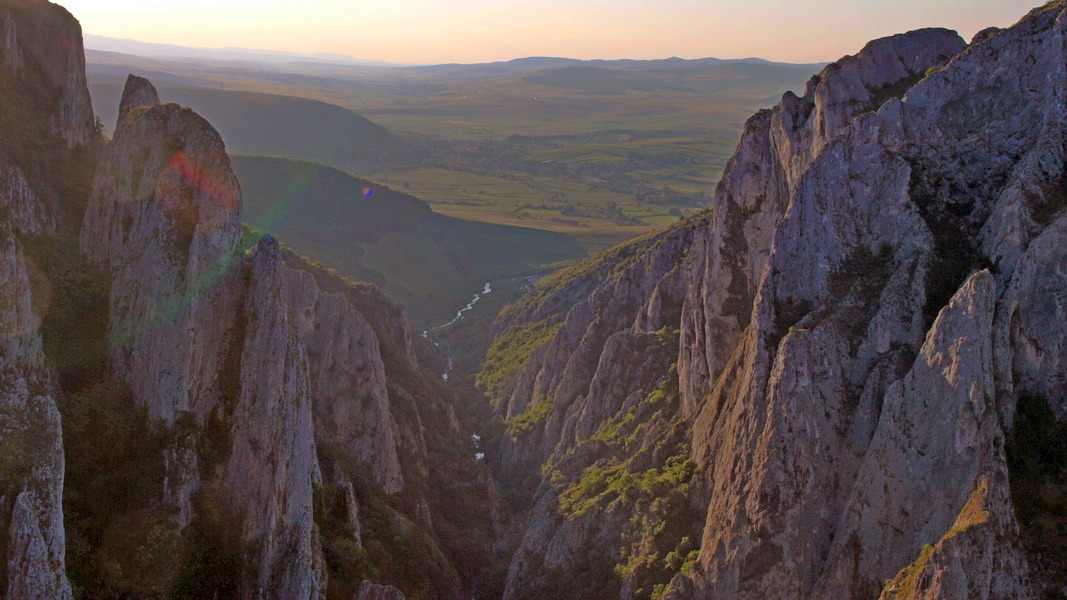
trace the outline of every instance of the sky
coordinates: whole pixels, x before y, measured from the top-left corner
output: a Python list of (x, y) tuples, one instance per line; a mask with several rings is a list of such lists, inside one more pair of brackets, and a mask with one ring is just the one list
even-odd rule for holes
[(1041, 0), (742, 0), (139, 0), (53, 0), (67, 7), (82, 23), (85, 33), (194, 47), (235, 47), (315, 53), (320, 52), (346, 54), (359, 58), (415, 64), (498, 61), (529, 56), (564, 56), (574, 58), (740, 58), (753, 56), (784, 62), (826, 62), (857, 51), (870, 39), (921, 27), (940, 26), (957, 30), (967, 39), (985, 26), (1010, 26)]

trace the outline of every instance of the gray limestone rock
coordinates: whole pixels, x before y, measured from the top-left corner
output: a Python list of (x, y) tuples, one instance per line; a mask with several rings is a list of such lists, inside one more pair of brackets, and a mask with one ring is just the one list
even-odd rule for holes
[(80, 248), (91, 260), (110, 269), (113, 275), (109, 335), (114, 349), (112, 365), (129, 384), (137, 402), (148, 409), (151, 416), (172, 424), (181, 411), (191, 411), (200, 419), (206, 418), (218, 399), (213, 396), (231, 375), (222, 372), (223, 356), (233, 344), (240, 293), (234, 250), (240, 237), (240, 189), (219, 135), (209, 124), (193, 112), (175, 105), (157, 105), (128, 111), (98, 167), (81, 233)]
[[(44, 0), (8, 0), (0, 9), (0, 63), (6, 72), (17, 77), (38, 79), (55, 91), (57, 100), (50, 108), (50, 125), (53, 132), (63, 138), (71, 148), (85, 145), (90, 142), (95, 132), (95, 118), (87, 85), (81, 26), (65, 8)], [(32, 62), (34, 69), (28, 67)]]
[(375, 584), (365, 579), (361, 584), (357, 593), (353, 600), (404, 600), (403, 594), (398, 590), (392, 586)]
[(55, 401), (57, 389), (50, 369), (46, 366), (38, 329), (40, 322), (34, 310), (31, 286), (24, 258), (9, 223), (0, 220), (0, 281), (5, 282), (0, 291), (0, 569), (4, 569), (0, 581), (6, 581), (6, 598), (70, 600), (72, 594), (65, 570), (65, 532), (62, 507), (64, 463), (60, 416)]
[[(513, 417), (537, 397), (553, 397), (552, 411), (526, 444), (513, 443), (506, 459), (515, 463), (562, 454), (608, 419), (649, 390), (641, 359), (618, 350), (633, 328), (677, 327), (679, 389), (706, 515), (698, 564), (673, 579), (665, 597), (704, 599), (816, 599), (878, 597), (887, 581), (921, 572), (918, 585), (884, 590), (887, 598), (1029, 598), (1038, 592), (1024, 554), (1010, 542), (1019, 530), (1011, 504), (1004, 447), (1018, 394), (1040, 394), (1064, 415), (1065, 202), (1063, 196), (1067, 86), (1064, 34), (1067, 9), (1055, 2), (1033, 11), (1012, 28), (977, 36), (970, 45), (946, 30), (921, 30), (870, 42), (861, 52), (824, 68), (800, 97), (789, 92), (776, 107), (750, 118), (709, 211), (668, 232), (609, 253), (590, 266), (603, 279), (599, 286), (578, 275), (565, 286), (547, 285), (505, 312), (495, 331), (500, 340), (523, 325), (558, 326), (502, 387), (500, 416)], [(579, 549), (600, 530), (575, 526), (550, 510), (533, 511), (522, 542), (507, 584), (510, 596), (537, 585), (538, 575), (519, 563), (555, 535), (579, 535), (568, 546)], [(676, 268), (659, 269), (631, 256), (643, 245), (669, 249), (682, 229), (691, 232), (673, 255)], [(919, 567), (909, 569), (926, 543), (932, 548)], [(642, 273), (636, 286), (625, 274)]]
[(120, 101), (119, 115), (119, 121), (128, 113), (135, 108), (144, 107), (150, 107), (161, 103), (158, 93), (154, 86), (147, 79), (130, 74), (127, 79)]

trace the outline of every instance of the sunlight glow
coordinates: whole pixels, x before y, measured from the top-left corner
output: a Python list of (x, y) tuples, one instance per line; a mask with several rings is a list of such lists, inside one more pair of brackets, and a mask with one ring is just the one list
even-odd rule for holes
[(791, 62), (829, 61), (856, 51), (870, 39), (921, 27), (940, 26), (956, 29), (966, 38), (988, 25), (1009, 26), (1022, 15), (1026, 6), (1012, 0), (856, 0), (848, 3), (837, 0), (755, 0), (745, 3), (723, 0), (584, 0), (580, 2), (557, 0), (454, 0), (446, 3), (423, 0), (303, 0), (187, 0), (177, 3), (136, 0), (58, 0), (82, 21), (85, 33), (188, 46), (209, 47), (239, 47), (312, 53), (322, 52), (348, 54), (359, 58), (411, 63), (482, 62), (529, 56), (565, 56), (575, 58), (756, 57)]

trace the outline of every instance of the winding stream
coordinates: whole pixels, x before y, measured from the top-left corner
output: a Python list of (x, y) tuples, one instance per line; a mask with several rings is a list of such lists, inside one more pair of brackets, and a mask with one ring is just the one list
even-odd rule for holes
[[(430, 332), (446, 328), (455, 324), (463, 318), (465, 313), (473, 309), (474, 307), (483, 296), (492, 292), (491, 282), (486, 282), (484, 288), (479, 292), (475, 293), (471, 301), (464, 307), (457, 312), (455, 317), (450, 321), (422, 332), (422, 337), (427, 338)], [(449, 355), (447, 367), (441, 376), (443, 380), (447, 381), (453, 368), (453, 360)], [(434, 342), (435, 346), (440, 346), (440, 342)]]

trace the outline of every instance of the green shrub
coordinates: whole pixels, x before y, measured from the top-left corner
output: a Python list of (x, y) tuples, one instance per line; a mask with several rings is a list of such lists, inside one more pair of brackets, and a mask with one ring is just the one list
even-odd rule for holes
[(350, 599), (357, 593), (360, 582), (364, 579), (376, 580), (381, 576), (372, 561), (368, 551), (357, 543), (356, 534), (347, 518), (347, 505), (343, 488), (337, 484), (326, 482), (314, 489), (314, 519), (321, 537), (323, 552), (328, 571), (327, 599)]
[[(619, 412), (601, 424), (594, 436), (595, 460), (579, 470), (565, 455), (547, 463), (542, 472), (542, 483), (558, 489), (557, 510), (563, 519), (584, 518), (583, 523), (593, 522), (602, 515), (608, 521), (627, 514), (630, 522), (622, 531), (608, 556), (613, 564), (613, 579), (633, 590), (635, 600), (648, 600), (664, 593), (671, 579), (680, 572), (691, 572), (700, 553), (694, 541), (699, 539), (702, 516), (691, 501), (692, 483), (697, 471), (687, 442), (688, 428), (678, 413), (679, 398), (676, 371), (671, 369), (644, 401)], [(608, 551), (601, 549), (593, 553), (602, 557)]]
[(171, 590), (179, 575), (178, 568), (185, 550), (184, 541), (171, 515), (157, 508), (144, 507), (116, 516), (103, 532), (96, 559), (106, 589), (117, 596), (126, 595), (139, 598), (164, 598)]
[(886, 582), (885, 586), (885, 590), (891, 590), (894, 595), (889, 597), (897, 596), (905, 598), (910, 598), (916, 596), (919, 578), (934, 551), (934, 547), (929, 544), (925, 544), (921, 550), (919, 558), (915, 562), (901, 570), (895, 578)]
[(195, 518), (183, 532), (184, 556), (180, 563), (181, 571), (168, 596), (169, 600), (197, 600), (207, 598), (235, 598), (239, 596), (240, 584), (247, 568), (244, 559), (249, 550), (242, 541), (243, 515), (235, 511), (228, 502), (226, 492), (214, 486), (206, 486), (194, 493), (193, 502)]
[(546, 321), (535, 323), (525, 323), (511, 326), (493, 341), (486, 353), (486, 358), (476, 379), (477, 386), (487, 394), (494, 405), (498, 402), (505, 386), (519, 373), (534, 351), (553, 339), (562, 327), (562, 323), (550, 324)]
[(543, 398), (531, 404), (526, 411), (510, 419), (505, 422), (506, 430), (509, 435), (514, 438), (522, 437), (532, 432), (536, 428), (545, 422), (550, 412), (554, 402), (553, 398)]

